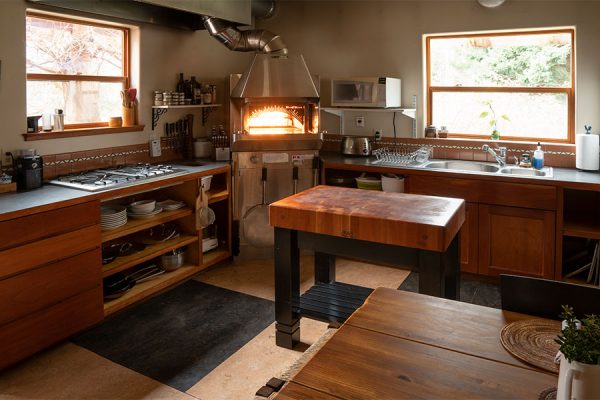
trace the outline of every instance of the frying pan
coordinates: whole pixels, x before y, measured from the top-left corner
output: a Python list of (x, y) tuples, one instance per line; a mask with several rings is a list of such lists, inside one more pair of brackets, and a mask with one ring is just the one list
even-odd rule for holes
[(258, 247), (265, 247), (272, 246), (274, 242), (274, 229), (269, 225), (268, 206), (266, 199), (267, 168), (263, 167), (262, 170), (262, 199), (261, 203), (255, 205), (247, 210), (243, 218), (243, 225), (244, 235), (249, 244)]

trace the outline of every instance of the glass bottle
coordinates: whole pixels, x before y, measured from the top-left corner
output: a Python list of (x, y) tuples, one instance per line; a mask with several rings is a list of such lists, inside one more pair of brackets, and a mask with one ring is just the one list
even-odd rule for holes
[(176, 92), (184, 92), (185, 88), (185, 83), (183, 75), (183, 73), (180, 73), (179, 75), (179, 79), (176, 86)]

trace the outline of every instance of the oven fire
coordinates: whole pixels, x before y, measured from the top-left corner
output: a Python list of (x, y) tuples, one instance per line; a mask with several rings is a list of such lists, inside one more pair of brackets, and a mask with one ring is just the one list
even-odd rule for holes
[(250, 134), (272, 135), (277, 134), (296, 134), (313, 133), (309, 130), (305, 130), (305, 107), (301, 106), (285, 105), (271, 105), (254, 108), (247, 114), (247, 118), (244, 122), (244, 130)]

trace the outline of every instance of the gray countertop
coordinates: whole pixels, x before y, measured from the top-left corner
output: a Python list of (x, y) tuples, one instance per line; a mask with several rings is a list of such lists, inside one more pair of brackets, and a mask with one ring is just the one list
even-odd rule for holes
[(553, 167), (553, 177), (512, 176), (493, 174), (483, 174), (475, 172), (461, 171), (428, 170), (418, 167), (402, 167), (385, 165), (371, 164), (375, 157), (358, 157), (344, 156), (338, 153), (322, 152), (321, 157), (323, 162), (331, 164), (341, 164), (379, 170), (386, 169), (402, 172), (417, 171), (427, 173), (477, 176), (484, 179), (492, 179), (501, 181), (522, 182), (551, 185), (577, 189), (583, 189), (600, 191), (600, 172), (588, 172), (575, 169)]
[[(46, 184), (40, 188), (25, 192), (16, 192), (0, 194), (0, 220), (4, 220), (12, 218), (10, 214), (30, 209), (48, 206), (57, 203), (64, 203), (65, 206), (71, 204), (94, 200), (98, 198), (104, 198), (111, 193), (117, 194), (123, 187), (114, 188), (98, 192), (90, 192), (58, 186), (50, 184)], [(184, 180), (191, 175), (200, 174), (229, 164), (225, 162), (207, 162), (202, 161), (203, 165), (195, 166), (172, 164), (174, 167), (182, 169), (187, 172), (180, 175), (171, 175), (151, 180), (153, 184), (162, 180), (169, 180), (173, 178), (181, 178)], [(138, 186), (149, 182), (147, 181), (139, 181)]]

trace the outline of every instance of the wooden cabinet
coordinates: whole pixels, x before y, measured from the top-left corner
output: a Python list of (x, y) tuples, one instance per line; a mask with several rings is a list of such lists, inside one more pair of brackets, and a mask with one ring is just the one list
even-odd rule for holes
[(102, 303), (99, 210), (99, 200), (13, 219), (0, 223), (0, 234), (3, 244), (0, 254), (0, 348), (0, 370), (44, 348), (62, 340), (98, 322), (103, 318)]
[[(466, 200), (466, 218), (461, 230), (461, 271), (493, 276), (503, 273), (519, 274), (554, 279), (556, 272), (556, 221), (559, 204), (559, 191), (555, 186), (516, 182), (497, 181), (472, 177), (457, 177), (429, 171), (425, 175), (408, 170), (391, 170), (406, 176), (405, 186), (407, 193), (437, 196), (461, 198)], [(355, 166), (335, 164), (336, 167), (325, 165), (323, 175), (325, 179), (329, 173), (359, 175), (361, 169)], [(386, 173), (389, 169), (368, 167), (369, 173)]]
[(478, 220), (479, 216), (478, 205), (473, 203), (466, 203), (466, 218), (460, 232), (460, 255), (461, 271), (471, 273), (477, 274), (479, 266), (478, 263), (478, 234)]
[(488, 205), (481, 204), (479, 208), (479, 273), (487, 275), (498, 275), (502, 273), (510, 273), (552, 279), (554, 275), (555, 245), (555, 212), (550, 211)]

